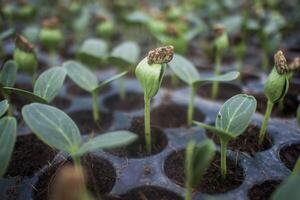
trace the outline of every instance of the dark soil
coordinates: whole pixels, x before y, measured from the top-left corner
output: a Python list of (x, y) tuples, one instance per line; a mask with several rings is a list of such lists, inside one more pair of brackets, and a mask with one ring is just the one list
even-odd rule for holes
[[(144, 124), (144, 120), (141, 118), (134, 118), (132, 122), (131, 126), (128, 131), (130, 131), (137, 134), (139, 136), (137, 140), (133, 143), (126, 147), (119, 148), (111, 150), (109, 152), (115, 155), (123, 157), (136, 158), (141, 158), (147, 156), (149, 156), (146, 151), (145, 149), (145, 145)], [(158, 127), (152, 126), (151, 127), (151, 138), (152, 150), (151, 155), (154, 155), (160, 152), (166, 147), (168, 142), (167, 139), (162, 130), (161, 131)]]
[[(155, 108), (151, 111), (151, 118), (153, 125), (165, 128), (173, 128), (178, 127), (187, 126), (187, 106), (184, 106), (173, 103), (169, 103), (167, 104), (163, 104)], [(205, 117), (200, 111), (195, 108), (194, 113), (194, 120), (199, 121), (204, 121)]]
[(36, 172), (49, 163), (55, 156), (57, 152), (45, 144), (34, 135), (32, 134), (19, 136), (18, 135), (11, 160), (9, 166), (5, 175), (6, 177), (15, 176), (32, 176)]
[[(254, 156), (256, 152), (264, 151), (265, 150), (270, 149), (272, 145), (272, 141), (271, 137), (267, 134), (262, 145), (258, 145), (259, 128), (253, 125), (249, 125), (245, 132), (239, 136), (234, 140), (231, 140), (228, 145), (228, 148), (234, 151), (239, 152), (244, 152), (248, 153), (252, 156)], [(206, 132), (207, 136), (212, 139), (216, 144), (220, 145), (219, 137), (211, 132)]]
[[(67, 88), (67, 92), (69, 95), (74, 97), (75, 96), (87, 97), (91, 97), (91, 93), (88, 92), (82, 89), (78, 86), (72, 82), (71, 82)], [(103, 88), (99, 90), (99, 94), (102, 94), (109, 91), (111, 89), (109, 85), (108, 85)]]
[[(296, 116), (297, 108), (299, 103), (297, 99), (297, 95), (294, 95), (289, 93), (285, 96), (284, 101), (284, 109), (282, 110), (280, 110), (278, 103), (274, 105), (271, 116), (274, 117), (278, 117), (285, 118), (294, 117)], [(252, 95), (256, 98), (257, 102), (257, 111), (262, 114), (263, 114), (264, 116), (267, 105), (267, 99), (263, 93), (258, 93), (260, 94), (250, 94)]]
[(293, 144), (282, 148), (280, 152), (280, 159), (284, 162), (285, 166), (291, 170), (293, 170), (294, 166), (295, 165), (297, 160), (300, 155), (300, 144)]
[(252, 82), (256, 82), (260, 80), (260, 77), (257, 75), (250, 73), (242, 73), (241, 76), (241, 81), (244, 85), (245, 84)]
[[(242, 89), (238, 86), (233, 84), (225, 83), (219, 83), (219, 92), (216, 99), (219, 100), (223, 101), (227, 100), (233, 96), (238, 94), (242, 93)], [(211, 93), (212, 83), (202, 84), (198, 89), (198, 93), (201, 97), (209, 99), (211, 98)]]
[(61, 97), (56, 97), (52, 102), (53, 105), (58, 108), (62, 110), (65, 110), (69, 108), (71, 104), (71, 101), (69, 99)]
[(280, 185), (281, 181), (277, 180), (268, 180), (270, 181), (266, 181), (260, 184), (254, 185), (250, 190), (248, 193), (250, 200), (269, 200), (272, 194), (279, 185)]
[(174, 89), (186, 86), (188, 85), (186, 84), (177, 77), (175, 79), (174, 84), (171, 77), (169, 74), (169, 76), (165, 76), (162, 81), (161, 86), (165, 88), (172, 89)]
[(104, 103), (106, 107), (107, 107), (111, 110), (114, 110), (129, 111), (143, 108), (144, 104), (144, 98), (143, 94), (131, 92), (127, 92), (126, 94), (126, 98), (125, 99), (121, 99), (118, 93), (105, 99)]
[(94, 121), (92, 111), (78, 111), (76, 112), (70, 113), (69, 117), (70, 116), (72, 118), (79, 128), (81, 132), (81, 134), (85, 134), (98, 133), (102, 132), (109, 128), (111, 126), (113, 119), (113, 117), (111, 113), (105, 113), (99, 112), (100, 118), (100, 120), (96, 122)]
[[(222, 179), (220, 171), (220, 155), (216, 153), (216, 155), (210, 166), (206, 171), (200, 183), (194, 189), (201, 192), (209, 194), (223, 193), (236, 188), (241, 185), (244, 179), (243, 170), (239, 165), (236, 165), (236, 162), (227, 158), (227, 175), (226, 179)], [(184, 164), (185, 156), (185, 152), (186, 151), (182, 150), (177, 152), (173, 152), (165, 161), (164, 168), (166, 175), (176, 183), (184, 188), (185, 174)]]
[[(102, 194), (109, 193), (113, 187), (117, 176), (114, 167), (107, 161), (103, 159), (88, 155), (82, 159), (83, 166), (87, 175), (86, 180), (87, 178), (87, 186), (94, 196), (99, 196), (96, 194)], [(59, 169), (63, 166), (72, 163), (69, 161), (65, 161), (63, 162), (52, 166), (40, 176), (39, 180), (35, 186), (34, 185), (35, 190), (33, 195), (35, 200), (48, 200), (49, 189), (54, 179), (58, 169)]]

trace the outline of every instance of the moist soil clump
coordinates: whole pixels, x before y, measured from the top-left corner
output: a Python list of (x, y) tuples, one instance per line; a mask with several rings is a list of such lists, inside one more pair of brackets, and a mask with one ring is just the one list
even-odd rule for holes
[(295, 165), (297, 160), (300, 155), (300, 144), (294, 144), (287, 146), (281, 149), (280, 154), (280, 159), (284, 162), (285, 166), (291, 170), (293, 170), (294, 166)]
[[(219, 89), (218, 94), (216, 100), (225, 101), (232, 97), (233, 96), (242, 93), (242, 89), (238, 86), (233, 84), (223, 83), (219, 83)], [(210, 83), (209, 83), (201, 85), (198, 89), (198, 95), (199, 95), (204, 98), (210, 99), (211, 97), (212, 84)]]
[(282, 182), (278, 180), (269, 180), (260, 184), (254, 185), (250, 190), (248, 194), (250, 200), (269, 200), (272, 194), (280, 184)]

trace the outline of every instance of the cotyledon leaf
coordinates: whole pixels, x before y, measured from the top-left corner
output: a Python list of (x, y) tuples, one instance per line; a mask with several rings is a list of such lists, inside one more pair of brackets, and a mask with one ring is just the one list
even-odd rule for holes
[(13, 87), (15, 85), (17, 69), (17, 65), (15, 61), (11, 60), (8, 60), (4, 65), (1, 71), (0, 78), (0, 83), (4, 88), (4, 86), (9, 87)]
[(6, 100), (2, 100), (0, 103), (0, 116), (1, 118), (3, 114), (8, 110), (9, 106), (8, 101)]
[(209, 81), (216, 81), (220, 82), (231, 81), (237, 79), (240, 74), (238, 71), (232, 71), (221, 75), (208, 77), (200, 77), (200, 79), (194, 83), (198, 84)]
[(128, 71), (126, 71), (121, 73), (120, 73), (100, 83), (94, 90), (94, 91), (98, 91), (99, 90), (106, 85), (117, 79), (122, 77), (122, 76), (126, 75)]
[(20, 96), (25, 98), (31, 101), (32, 102), (37, 102), (47, 104), (48, 102), (47, 100), (31, 92), (28, 92), (28, 91), (16, 88), (8, 87), (3, 87), (2, 90), (4, 90), (6, 92), (12, 93), (17, 95), (21, 95)]

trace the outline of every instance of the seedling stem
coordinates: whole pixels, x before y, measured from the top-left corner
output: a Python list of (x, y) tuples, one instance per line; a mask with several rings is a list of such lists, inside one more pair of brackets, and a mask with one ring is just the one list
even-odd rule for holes
[[(216, 52), (215, 62), (215, 66), (214, 73), (215, 76), (220, 75), (221, 61), (221, 56), (220, 52)], [(216, 99), (218, 94), (219, 84), (217, 81), (213, 81), (211, 97), (214, 101)]]
[(270, 118), (273, 107), (274, 104), (269, 100), (268, 99), (267, 106), (267, 107), (264, 118), (261, 129), (260, 128), (259, 138), (259, 142), (257, 142), (261, 145), (263, 142), (265, 135), (266, 129), (268, 124), (269, 118)]
[(220, 139), (221, 149), (221, 174), (223, 179), (225, 179), (227, 174), (227, 166), (226, 161), (227, 151), (226, 151), (227, 149), (228, 141), (223, 139)]
[(144, 99), (145, 104), (144, 113), (145, 111), (144, 116), (145, 130), (145, 134), (146, 148), (147, 154), (151, 154), (151, 136), (150, 119), (150, 104), (151, 98), (149, 98), (145, 96)]
[(92, 99), (93, 113), (94, 121), (98, 121), (100, 119), (99, 115), (99, 111), (98, 98), (98, 92), (96, 91), (92, 91)]
[(194, 111), (194, 101), (196, 94), (196, 86), (194, 83), (191, 88), (192, 90), (190, 96), (188, 107), (188, 111), (187, 115), (189, 116), (187, 116), (188, 122), (188, 126), (191, 126), (193, 121)]

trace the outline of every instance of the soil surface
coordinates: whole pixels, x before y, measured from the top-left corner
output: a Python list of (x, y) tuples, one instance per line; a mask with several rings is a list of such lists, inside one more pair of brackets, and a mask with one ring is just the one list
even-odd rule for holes
[[(234, 140), (231, 140), (228, 145), (228, 148), (234, 151), (239, 152), (244, 152), (248, 153), (252, 156), (254, 156), (256, 152), (258, 152), (266, 150), (272, 147), (272, 140), (268, 133), (266, 135), (263, 144), (261, 145), (258, 144), (258, 138), (260, 129), (254, 125), (250, 125), (245, 131), (244, 133), (239, 136)], [(206, 131), (206, 135), (210, 138), (213, 139), (213, 140), (216, 144), (220, 145), (219, 137), (211, 132)]]
[(57, 152), (45, 144), (34, 135), (32, 134), (19, 136), (18, 135), (11, 160), (9, 166), (5, 175), (6, 177), (13, 176), (32, 176), (36, 172), (49, 163), (55, 156)]
[[(83, 167), (87, 175), (86, 176), (87, 182), (87, 186), (91, 193), (96, 197), (99, 196), (96, 194), (105, 194), (110, 192), (114, 185), (117, 176), (114, 168), (109, 162), (105, 160), (91, 155), (86, 155), (82, 160)], [(72, 163), (67, 160), (52, 166), (40, 176), (39, 180), (35, 186), (34, 196), (34, 200), (48, 200), (49, 189), (53, 186), (53, 181), (56, 175), (58, 170), (62, 167)]]
[(112, 110), (130, 111), (133, 110), (142, 109), (144, 105), (144, 97), (142, 93), (127, 92), (126, 94), (126, 98), (125, 99), (121, 99), (118, 93), (105, 99), (104, 102), (105, 106)]
[(69, 116), (72, 118), (79, 128), (81, 132), (81, 134), (93, 134), (102, 132), (109, 128), (111, 126), (113, 119), (113, 117), (111, 113), (105, 113), (99, 112), (100, 120), (96, 122), (94, 120), (92, 111), (88, 110), (90, 111), (78, 111), (70, 113)]
[[(203, 178), (201, 181), (194, 189), (201, 192), (209, 194), (223, 193), (230, 190), (234, 189), (241, 185), (244, 179), (243, 170), (240, 166), (236, 165), (236, 162), (227, 158), (227, 175), (226, 179), (222, 179), (220, 171), (220, 155), (216, 153), (216, 155), (210, 166), (208, 168), (203, 176)], [(186, 151), (182, 150), (177, 152), (173, 152), (165, 161), (164, 170), (167, 176), (177, 184), (184, 187), (185, 174), (184, 164), (185, 156), (185, 152)]]
[[(79, 96), (84, 97), (91, 97), (91, 93), (88, 92), (82, 89), (74, 83), (72, 81), (69, 86), (67, 88), (67, 92), (70, 96), (74, 96), (79, 97)], [(107, 92), (112, 88), (108, 85), (105, 86), (105, 87), (99, 90), (99, 94)]]
[[(173, 128), (187, 126), (187, 106), (184, 106), (173, 103), (168, 103), (167, 105), (166, 103), (154, 108), (151, 112), (151, 123), (153, 123), (153, 125), (165, 128)], [(194, 113), (194, 120), (199, 121), (204, 121), (205, 117), (199, 110), (195, 108)]]
[(297, 160), (300, 155), (300, 144), (294, 144), (282, 148), (280, 152), (280, 159), (284, 162), (285, 166), (291, 170), (293, 170), (294, 166), (295, 165)]
[(71, 104), (71, 101), (69, 99), (61, 97), (56, 97), (52, 102), (53, 106), (54, 106), (62, 110), (65, 110), (69, 108)]
[(177, 77), (176, 76), (174, 80), (171, 79), (173, 78), (169, 75), (167, 76), (165, 76), (162, 81), (161, 86), (164, 88), (171, 89), (175, 89), (180, 88), (185, 86), (187, 87), (188, 85), (186, 84)]
[[(218, 100), (225, 101), (232, 97), (233, 96), (242, 93), (242, 89), (238, 86), (233, 84), (225, 83), (219, 83), (219, 92), (216, 99)], [(202, 84), (198, 89), (198, 95), (199, 95), (204, 98), (210, 99), (211, 97), (211, 93), (212, 83)]]
[(282, 182), (278, 180), (269, 180), (264, 182), (260, 184), (258, 184), (253, 186), (248, 193), (250, 200), (269, 200), (272, 194), (280, 184)]
[[(130, 131), (137, 134), (139, 136), (137, 140), (131, 144), (126, 147), (118, 148), (108, 151), (111, 153), (118, 156), (132, 158), (140, 158), (144, 157), (149, 156), (146, 151), (145, 149), (145, 145), (144, 124), (144, 120), (141, 118), (134, 118), (130, 127), (129, 130)], [(151, 126), (151, 138), (152, 150), (151, 155), (154, 155), (162, 151), (167, 145), (168, 141), (162, 130), (157, 127), (153, 126)]]

